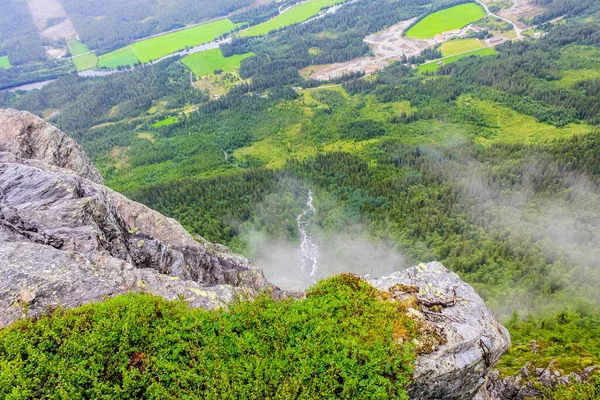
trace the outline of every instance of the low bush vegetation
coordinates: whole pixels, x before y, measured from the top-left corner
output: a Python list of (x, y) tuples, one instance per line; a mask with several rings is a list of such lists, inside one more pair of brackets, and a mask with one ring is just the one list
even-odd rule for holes
[(265, 293), (253, 301), (238, 301), (227, 310), (209, 311), (191, 310), (182, 302), (171, 302), (146, 294), (128, 294), (68, 311), (61, 310), (37, 319), (22, 320), (0, 331), (0, 397), (14, 399), (154, 398), (158, 399), (235, 398), (241, 399), (306, 398), (408, 399), (405, 388), (409, 382), (414, 354), (412, 340), (417, 330), (415, 324), (403, 314), (402, 304), (386, 300), (378, 291), (354, 275), (344, 274), (322, 281), (308, 291), (306, 299), (275, 301)]

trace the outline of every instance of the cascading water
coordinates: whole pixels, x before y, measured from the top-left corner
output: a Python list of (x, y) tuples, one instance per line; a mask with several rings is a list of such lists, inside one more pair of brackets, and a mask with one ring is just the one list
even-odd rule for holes
[(297, 216), (297, 221), (300, 237), (300, 247), (301, 269), (303, 273), (312, 276), (316, 274), (318, 267), (319, 246), (313, 241), (311, 236), (307, 231), (308, 222), (310, 218), (309, 217), (315, 214), (316, 210), (313, 204), (313, 199), (312, 192), (309, 188), (308, 193), (308, 197), (305, 209)]

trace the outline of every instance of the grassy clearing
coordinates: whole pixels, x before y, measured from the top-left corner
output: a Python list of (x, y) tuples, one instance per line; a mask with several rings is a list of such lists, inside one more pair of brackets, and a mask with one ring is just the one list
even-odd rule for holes
[(76, 56), (90, 52), (89, 48), (83, 43), (77, 40), (69, 40), (67, 44), (69, 50), (72, 56)]
[(179, 121), (178, 117), (174, 116), (161, 120), (156, 122), (157, 123), (152, 124), (152, 126), (157, 128), (161, 127), (175, 124), (179, 122)]
[(103, 55), (99, 57), (99, 61), (98, 65), (101, 67), (105, 67), (113, 69), (117, 68), (117, 67), (134, 65), (140, 61), (135, 52), (129, 47), (125, 47)]
[(539, 122), (533, 117), (521, 114), (509, 108), (494, 102), (475, 99), (470, 99), (470, 104), (487, 114), (491, 120), (495, 122), (499, 127), (497, 135), (491, 140), (481, 139), (485, 142), (524, 143), (542, 143), (546, 141), (568, 137), (579, 134), (583, 134), (592, 131), (592, 127), (584, 124), (570, 124), (563, 128), (558, 128), (552, 125)]
[[(494, 55), (498, 52), (492, 47), (487, 47), (478, 50), (445, 58), (441, 60), (444, 64), (452, 63), (462, 58), (470, 56), (485, 56)], [(438, 61), (428, 63), (424, 64), (418, 67), (419, 73), (436, 72), (439, 68)]]
[(459, 29), (487, 15), (480, 5), (472, 3), (468, 3), (438, 11), (429, 15), (414, 26), (406, 33), (407, 37), (423, 39), (431, 38), (440, 33), (451, 30)]
[(446, 42), (441, 45), (440, 49), (444, 57), (446, 57), (462, 53), (479, 49), (485, 47), (484, 43), (476, 39), (460, 39), (456, 40), (453, 40)]
[(274, 18), (249, 28), (241, 32), (241, 36), (254, 36), (263, 35), (275, 30), (304, 21), (317, 14), (323, 7), (329, 7), (344, 1), (345, 0), (311, 0), (282, 13)]
[(1, 56), (0, 59), (0, 68), (10, 68), (11, 66), (8, 56)]
[(579, 69), (575, 70), (561, 71), (562, 78), (556, 83), (560, 86), (566, 88), (572, 88), (576, 84), (583, 81), (595, 79), (600, 79), (600, 70), (594, 69)]
[(221, 69), (225, 72), (230, 72), (240, 67), (240, 64), (242, 60), (253, 55), (253, 53), (248, 53), (241, 55), (234, 55), (230, 57), (224, 57), (220, 49), (218, 48), (192, 54), (184, 58), (182, 61), (197, 77), (201, 77), (212, 74), (217, 70)]

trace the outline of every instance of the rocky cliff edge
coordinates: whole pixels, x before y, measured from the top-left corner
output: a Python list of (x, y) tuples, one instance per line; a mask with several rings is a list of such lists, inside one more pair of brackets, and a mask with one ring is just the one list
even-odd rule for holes
[[(189, 235), (180, 224), (103, 186), (101, 175), (77, 144), (58, 130), (32, 114), (13, 110), (0, 110), (0, 327), (26, 315), (34, 316), (58, 306), (71, 307), (131, 291), (151, 292), (169, 299), (183, 299), (193, 307), (209, 309), (228, 304), (238, 294), (251, 296), (261, 291), (270, 291), (275, 297), (286, 295), (267, 282), (262, 273), (242, 257), (230, 253), (226, 248)], [(493, 366), (510, 344), (508, 332), (497, 321), (474, 290), (437, 262), (418, 266), (385, 277), (365, 279), (393, 299), (414, 302), (410, 312), (426, 328), (421, 342), (416, 344), (421, 354), (417, 358), (413, 384), (409, 387), (411, 399), (472, 399), (483, 385)]]
[(133, 290), (152, 292), (168, 299), (183, 298), (194, 307), (210, 309), (231, 301), (236, 292), (254, 293), (264, 290), (278, 291), (265, 280), (261, 271), (250, 264), (247, 259), (233, 254), (223, 247), (189, 235), (180, 224), (103, 186), (101, 176), (77, 143), (58, 130), (32, 114), (9, 109), (0, 111), (0, 325), (5, 325), (23, 316), (24, 309), (31, 317), (55, 306), (71, 307)]

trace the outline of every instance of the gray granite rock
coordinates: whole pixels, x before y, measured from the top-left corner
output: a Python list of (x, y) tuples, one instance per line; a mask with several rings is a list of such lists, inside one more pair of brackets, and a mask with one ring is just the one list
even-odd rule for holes
[(416, 310), (422, 318), (441, 332), (446, 342), (433, 352), (419, 356), (415, 364), (414, 382), (409, 389), (411, 399), (452, 399), (457, 400), (472, 399), (484, 384), (487, 376), (500, 357), (510, 347), (510, 338), (508, 332), (496, 319), (473, 288), (460, 279), (457, 275), (435, 261), (379, 278), (366, 277), (366, 280), (379, 289), (396, 293), (412, 286), (417, 288), (415, 295), (420, 309)]
[(22, 315), (25, 302), (28, 315), (37, 315), (47, 308), (59, 305), (71, 307), (131, 290), (152, 292), (169, 299), (184, 298), (194, 307), (211, 308), (229, 302), (237, 290), (252, 295), (264, 290), (278, 292), (277, 288), (268, 283), (260, 270), (252, 266), (247, 259), (229, 252), (224, 246), (214, 245), (199, 237), (194, 238), (175, 220), (168, 218), (105, 187), (99, 173), (77, 144), (58, 130), (32, 114), (10, 110), (0, 110), (0, 323), (7, 324)]

